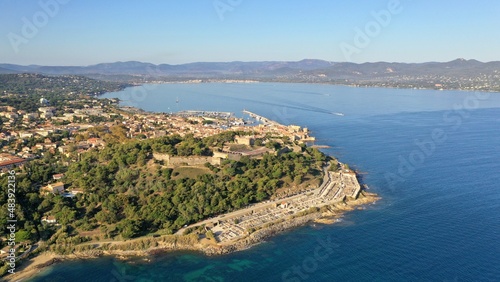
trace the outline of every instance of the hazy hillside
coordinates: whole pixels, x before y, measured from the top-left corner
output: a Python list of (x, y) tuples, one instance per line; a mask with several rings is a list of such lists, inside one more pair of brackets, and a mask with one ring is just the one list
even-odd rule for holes
[(405, 63), (398, 63), (380, 62), (359, 64), (343, 62), (337, 63), (320, 60), (305, 59), (297, 62), (277, 61), (249, 62), (200, 62), (176, 65), (162, 64), (158, 65), (134, 61), (109, 63), (86, 66), (51, 66), (0, 64), (0, 73), (38, 73), (48, 75), (82, 75), (103, 80), (135, 82), (136, 83), (194, 79), (249, 79), (263, 81), (326, 83), (339, 83), (360, 86), (375, 86), (461, 89), (500, 90), (500, 61), (483, 63), (476, 60), (457, 59), (449, 62)]

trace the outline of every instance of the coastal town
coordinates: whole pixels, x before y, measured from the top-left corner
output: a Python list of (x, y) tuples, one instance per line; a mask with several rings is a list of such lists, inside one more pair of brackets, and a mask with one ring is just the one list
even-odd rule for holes
[(228, 113), (201, 111), (190, 111), (173, 114), (159, 113), (147, 113), (134, 108), (127, 107), (117, 108), (118, 99), (112, 99), (107, 103), (93, 98), (83, 105), (84, 109), (74, 109), (69, 106), (65, 107), (60, 115), (55, 115), (56, 107), (46, 106), (48, 101), (42, 98), (37, 112), (28, 113), (10, 106), (0, 107), (0, 115), (3, 121), (0, 136), (4, 142), (1, 158), (0, 169), (10, 169), (16, 166), (21, 166), (31, 159), (42, 157), (46, 154), (59, 155), (64, 160), (70, 160), (87, 151), (96, 148), (104, 147), (107, 143), (105, 137), (99, 138), (100, 133), (110, 132), (114, 128), (119, 127), (124, 133), (126, 138), (146, 139), (175, 134), (182, 136), (190, 133), (195, 137), (206, 137), (218, 134), (228, 130), (253, 132), (252, 138), (242, 139), (237, 143), (250, 145), (256, 139), (262, 138), (269, 134), (276, 134), (281, 137), (287, 137), (295, 141), (314, 141), (314, 137), (309, 136), (308, 129), (293, 125), (285, 126), (246, 111), (252, 117), (259, 123), (254, 126), (247, 126), (244, 118), (236, 118), (233, 113)]
[(263, 0), (143, 1), (0, 0), (0, 282), (225, 282), (500, 281), (500, 36), (500, 1), (421, 1), (399, 0), (345, 1), (267, 1)]
[(357, 174), (346, 165), (320, 152), (313, 146), (315, 139), (309, 130), (298, 125), (285, 125), (245, 109), (240, 113), (192, 110), (170, 113), (147, 112), (134, 107), (120, 106), (120, 100), (97, 97), (95, 93), (88, 94), (72, 91), (57, 97), (39, 93), (23, 104), (14, 93), (3, 92), (4, 105), (0, 104), (1, 138), (0, 168), (2, 175), (13, 174), (17, 185), (16, 201), (32, 203), (16, 206), (25, 227), (15, 231), (15, 246), (8, 244), (8, 232), (1, 237), (0, 259), (4, 260), (3, 273), (14, 273), (13, 265), (18, 264), (33, 270), (39, 266), (25, 262), (32, 258), (43, 260), (65, 259), (74, 255), (92, 257), (104, 254), (141, 255), (160, 250), (197, 250), (210, 255), (227, 253), (248, 247), (279, 230), (284, 230), (326, 216), (339, 220), (344, 211), (375, 201), (377, 197), (366, 192), (357, 180)]

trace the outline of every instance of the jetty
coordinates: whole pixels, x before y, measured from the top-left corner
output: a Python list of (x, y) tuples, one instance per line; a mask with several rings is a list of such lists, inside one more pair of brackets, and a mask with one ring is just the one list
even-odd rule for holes
[(259, 115), (255, 113), (248, 111), (244, 109), (242, 112), (245, 114), (247, 114), (251, 117), (257, 120), (266, 124), (269, 124), (282, 126), (282, 125), (275, 121), (269, 119), (265, 117)]
[(331, 148), (331, 146), (327, 145), (314, 145), (310, 146), (310, 147), (318, 149), (324, 149)]

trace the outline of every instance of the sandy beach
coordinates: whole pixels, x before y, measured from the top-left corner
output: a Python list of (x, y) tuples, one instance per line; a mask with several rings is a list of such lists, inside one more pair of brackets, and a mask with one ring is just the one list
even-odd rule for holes
[(37, 274), (43, 270), (51, 261), (58, 258), (58, 256), (54, 254), (46, 252), (39, 255), (27, 261), (24, 261), (22, 265), (18, 268), (17, 268), (15, 273), (4, 276), (2, 281), (7, 281), (11, 282), (18, 281), (24, 281), (29, 278)]

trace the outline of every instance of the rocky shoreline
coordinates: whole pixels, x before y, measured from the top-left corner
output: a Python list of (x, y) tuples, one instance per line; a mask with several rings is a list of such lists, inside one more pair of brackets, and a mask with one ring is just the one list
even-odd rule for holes
[[(250, 248), (265, 241), (266, 239), (293, 228), (303, 226), (308, 223), (313, 222), (321, 224), (330, 224), (335, 223), (337, 218), (341, 216), (346, 212), (361, 208), (362, 206), (373, 203), (380, 199), (376, 194), (366, 192), (362, 190), (357, 199), (349, 200), (329, 206), (327, 212), (317, 212), (294, 218), (289, 219), (258, 230), (247, 236), (232, 242), (227, 242), (215, 244), (202, 243), (192, 235), (167, 235), (156, 238), (150, 237), (145, 237), (127, 241), (108, 243), (109, 245), (102, 244), (93, 249), (84, 251), (77, 252), (67, 255), (57, 255), (50, 253), (41, 254), (50, 257), (40, 263), (35, 262), (22, 268), (16, 274), (3, 277), (7, 281), (20, 281), (25, 278), (32, 276), (40, 272), (44, 268), (63, 261), (79, 259), (93, 259), (105, 256), (112, 256), (118, 259), (124, 260), (128, 260), (139, 257), (143, 257), (146, 261), (150, 261), (153, 256), (160, 255), (168, 252), (181, 251), (196, 251), (208, 256), (216, 256), (228, 254)], [(146, 248), (132, 249), (135, 244), (142, 246), (153, 243), (154, 246)], [(36, 256), (33, 260), (37, 260)]]
[[(331, 218), (337, 218), (346, 212), (354, 210), (362, 206), (373, 203), (380, 199), (377, 195), (363, 191), (358, 199), (345, 202), (331, 206), (328, 212), (318, 212), (291, 219), (256, 231), (246, 237), (233, 242), (229, 242), (221, 244), (203, 244), (199, 242), (194, 244), (190, 243), (185, 243), (177, 241), (173, 242), (163, 242), (161, 237), (155, 238), (158, 245), (147, 249), (129, 250), (121, 250), (120, 247), (128, 246), (132, 242), (123, 242), (112, 244), (115, 246), (108, 250), (96, 248), (91, 250), (79, 252), (75, 252), (69, 255), (58, 255), (50, 254), (50, 259), (38, 264), (30, 265), (16, 274), (3, 277), (9, 281), (19, 281), (19, 277), (22, 272), (27, 272), (22, 277), (29, 277), (39, 272), (44, 268), (63, 261), (79, 259), (93, 259), (105, 256), (112, 256), (118, 259), (124, 260), (128, 260), (139, 257), (143, 257), (147, 261), (151, 261), (151, 257), (169, 252), (180, 251), (196, 251), (208, 256), (216, 256), (228, 254), (250, 248), (265, 241), (266, 239), (293, 228), (303, 226), (308, 223), (313, 222), (324, 224), (330, 224), (337, 221)], [(136, 242), (140, 240), (151, 240), (151, 237), (147, 238), (141, 238), (131, 241)]]

